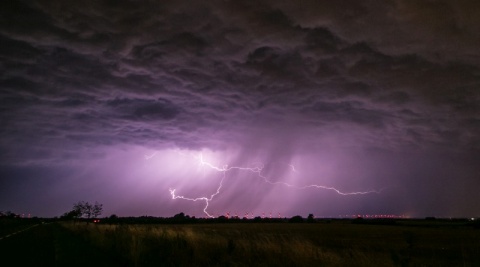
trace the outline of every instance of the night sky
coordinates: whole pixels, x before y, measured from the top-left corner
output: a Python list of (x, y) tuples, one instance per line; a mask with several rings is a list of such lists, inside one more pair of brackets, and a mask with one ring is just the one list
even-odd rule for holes
[[(480, 5), (477, 0), (441, 1), (394, 0), (380, 1), (339, 0), (335, 1), (122, 1), (4, 0), (0, 7), (0, 210), (42, 216), (60, 216), (80, 200), (104, 203), (104, 216), (172, 216), (179, 212), (203, 218), (205, 202), (173, 199), (169, 189), (186, 198), (211, 197), (224, 179), (220, 191), (209, 202), (208, 212), (215, 217), (226, 212), (289, 216), (313, 213), (316, 217), (355, 214), (393, 214), (414, 217), (480, 217)], [(364, 192), (371, 193), (343, 195), (328, 187), (343, 193)], [(305, 187), (310, 185), (324, 186), (329, 188)]]

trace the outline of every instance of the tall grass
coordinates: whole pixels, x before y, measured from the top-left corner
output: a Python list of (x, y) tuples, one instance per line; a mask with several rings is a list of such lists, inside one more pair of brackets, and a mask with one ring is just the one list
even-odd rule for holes
[(0, 237), (25, 229), (33, 225), (38, 224), (42, 221), (35, 219), (13, 218), (4, 218), (0, 217)]
[(73, 231), (87, 240), (92, 244), (105, 252), (120, 255), (130, 266), (422, 266), (480, 266), (480, 232), (472, 229), (430, 229), (409, 227), (360, 225), (342, 224), (214, 224), (184, 225), (108, 225), (63, 223), (64, 227)]

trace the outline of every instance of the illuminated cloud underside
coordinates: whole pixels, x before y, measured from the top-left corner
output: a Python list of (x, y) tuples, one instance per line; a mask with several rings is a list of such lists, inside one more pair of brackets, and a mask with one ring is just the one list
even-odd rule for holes
[[(219, 214), (229, 210), (266, 212), (277, 211), (288, 216), (299, 214), (331, 215), (361, 213), (408, 214), (414, 216), (477, 216), (479, 198), (475, 188), (479, 188), (480, 128), (479, 95), (480, 77), (480, 28), (480, 6), (472, 1), (438, 1), (423, 3), (412, 1), (343, 1), (332, 3), (313, 1), (258, 1), (251, 3), (232, 1), (152, 1), (146, 3), (119, 1), (114, 5), (100, 1), (69, 3), (37, 0), (0, 3), (0, 60), (3, 72), (0, 76), (0, 189), (0, 209), (54, 216), (62, 214), (77, 200), (104, 202), (106, 214), (169, 216), (182, 211), (200, 216), (205, 203), (172, 200), (168, 188), (176, 188), (175, 196), (210, 197), (225, 174), (222, 192), (209, 202), (209, 211)], [(219, 157), (210, 167), (221, 166), (204, 177), (186, 165), (175, 165), (182, 161), (172, 150), (198, 155), (209, 151)], [(262, 172), (233, 170), (223, 171), (222, 166), (259, 167), (258, 162), (264, 163)], [(382, 190), (380, 194), (344, 195), (337, 193)], [(300, 190), (288, 186), (322, 185), (326, 188)], [(291, 163), (300, 173), (292, 173)], [(266, 183), (262, 176), (276, 185)]]
[[(175, 193), (176, 189), (169, 189), (172, 199), (181, 199), (195, 202), (198, 201), (205, 201), (205, 206), (203, 210), (205, 214), (209, 217), (214, 217), (207, 210), (210, 203), (214, 197), (221, 193), (221, 188), (222, 190), (224, 180), (227, 178), (227, 173), (237, 170), (242, 171), (250, 172), (254, 174), (265, 182), (271, 185), (280, 185), (288, 187), (294, 189), (304, 189), (313, 188), (320, 189), (331, 190), (335, 192), (340, 195), (346, 196), (351, 195), (362, 195), (374, 193), (379, 193), (383, 190), (376, 190), (352, 192), (342, 192), (336, 188), (323, 185), (314, 184), (306, 185), (296, 185), (281, 181), (270, 181), (268, 177), (264, 176), (262, 173), (265, 166), (261, 163), (257, 163), (256, 166), (247, 167), (235, 166), (231, 166), (225, 165), (221, 167), (216, 166), (209, 162), (204, 160), (203, 154), (199, 154), (201, 155), (196, 156), (201, 166), (206, 166), (214, 170), (222, 173), (222, 177), (215, 192), (209, 196), (199, 197), (195, 198), (191, 198), (182, 196)], [(287, 164), (291, 169), (292, 171), (297, 172), (293, 164)], [(153, 156), (146, 156), (146, 159), (149, 159)]]

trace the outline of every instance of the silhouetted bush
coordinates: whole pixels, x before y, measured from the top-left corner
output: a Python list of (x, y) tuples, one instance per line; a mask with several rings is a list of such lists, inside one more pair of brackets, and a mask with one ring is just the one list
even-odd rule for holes
[(295, 216), (294, 216), (291, 218), (289, 220), (290, 223), (300, 223), (304, 222), (304, 219), (299, 215)]

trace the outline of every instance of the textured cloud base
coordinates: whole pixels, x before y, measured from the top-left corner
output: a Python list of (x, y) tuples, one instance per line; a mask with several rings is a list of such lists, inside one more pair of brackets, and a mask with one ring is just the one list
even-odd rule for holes
[[(157, 151), (160, 156), (173, 149), (195, 152), (207, 150), (223, 155), (220, 163), (246, 165), (255, 160), (273, 164), (305, 164), (304, 183), (319, 182), (349, 190), (391, 188), (381, 195), (343, 199), (322, 191), (294, 192), (269, 187), (243, 197), (252, 177), (228, 179), (232, 183), (215, 203), (218, 213), (227, 208), (254, 209), (247, 200), (270, 201), (265, 207), (285, 207), (283, 212), (292, 213), (301, 207), (320, 212), (393, 212), (423, 215), (428, 212), (449, 216), (478, 214), (480, 210), (472, 204), (480, 200), (472, 188), (480, 187), (478, 161), (480, 154), (480, 68), (479, 5), (474, 1), (436, 1), (425, 3), (414, 1), (385, 1), (380, 4), (372, 1), (339, 1), (332, 3), (313, 1), (258, 1), (250, 3), (241, 1), (90, 1), (75, 3), (60, 1), (5, 1), (0, 4), (0, 102), (0, 153), (4, 188), (34, 185), (53, 197), (41, 196), (46, 201), (74, 202), (93, 187), (116, 213), (138, 214), (143, 206), (151, 214), (167, 214), (188, 208), (191, 203), (167, 200), (163, 195), (174, 180), (183, 180), (196, 173), (162, 175), (141, 173), (159, 182), (158, 193), (148, 187), (132, 192), (126, 184), (143, 179), (125, 170), (143, 168), (143, 155)], [(266, 171), (277, 179), (289, 178), (288, 168), (271, 166)], [(125, 208), (126, 203), (115, 199), (116, 194), (130, 194), (135, 207)], [(10, 205), (23, 196), (10, 191), (1, 201)], [(29, 203), (17, 207), (27, 209)]]

